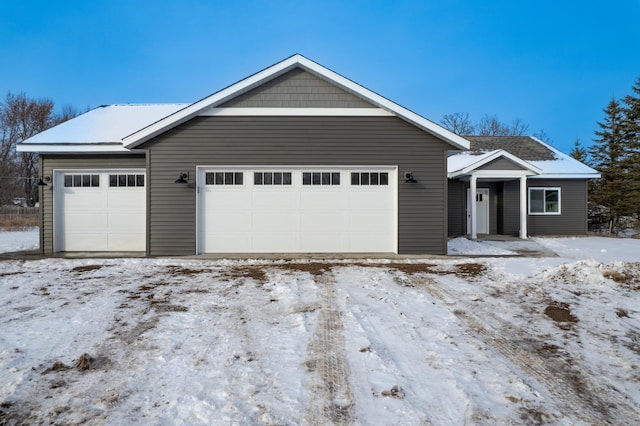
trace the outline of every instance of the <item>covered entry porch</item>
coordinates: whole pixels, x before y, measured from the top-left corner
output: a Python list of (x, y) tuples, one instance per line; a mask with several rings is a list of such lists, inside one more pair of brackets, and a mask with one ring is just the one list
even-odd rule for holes
[(513, 235), (525, 240), (528, 236), (527, 223), (527, 179), (540, 173), (538, 168), (502, 150), (498, 150), (478, 155), (473, 153), (459, 154), (449, 158), (449, 200), (448, 204), (449, 228), (449, 236), (467, 235), (474, 240), (480, 235), (490, 234)]

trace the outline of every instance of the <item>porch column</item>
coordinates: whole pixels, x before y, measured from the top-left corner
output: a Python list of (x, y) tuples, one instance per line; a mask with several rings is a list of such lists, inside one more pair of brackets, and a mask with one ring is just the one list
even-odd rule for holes
[(519, 237), (522, 239), (527, 239), (527, 184), (526, 186), (527, 179), (525, 175), (520, 178), (520, 232)]
[(477, 177), (474, 175), (470, 175), (470, 204), (469, 208), (471, 217), (470, 224), (471, 228), (470, 231), (471, 239), (476, 241), (477, 237), (477, 228), (476, 224), (477, 216), (476, 212), (477, 208), (476, 204), (477, 188)]

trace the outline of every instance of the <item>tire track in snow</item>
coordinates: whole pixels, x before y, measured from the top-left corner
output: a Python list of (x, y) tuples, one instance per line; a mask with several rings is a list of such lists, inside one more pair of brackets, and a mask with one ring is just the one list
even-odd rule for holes
[[(456, 309), (453, 313), (470, 328), (470, 330), (538, 383), (544, 386), (547, 392), (555, 398), (555, 402), (562, 412), (572, 413), (575, 418), (594, 424), (634, 424), (640, 416), (640, 412), (629, 405), (627, 401), (613, 389), (597, 384), (587, 376), (577, 371), (571, 372), (579, 375), (579, 379), (585, 386), (581, 388), (583, 395), (576, 393), (567, 381), (567, 377), (562, 375), (560, 368), (554, 370), (550, 364), (553, 361), (522, 348), (508, 338), (488, 329), (475, 317), (464, 310)], [(453, 303), (447, 301), (444, 293), (430, 285), (425, 285), (424, 279), (409, 277), (413, 285), (424, 289), (433, 296), (448, 305), (453, 307)], [(483, 312), (491, 316), (492, 320), (500, 323), (503, 330), (509, 329), (497, 316)], [(455, 295), (447, 293), (450, 298), (457, 299)]]
[(317, 328), (309, 345), (309, 360), (305, 363), (310, 372), (307, 387), (310, 392), (310, 399), (305, 418), (305, 424), (318, 425), (332, 424), (339, 425), (353, 424), (354, 420), (354, 401), (348, 378), (349, 374), (343, 333), (344, 327), (340, 313), (337, 308), (335, 300), (336, 295), (335, 280), (331, 271), (320, 276), (317, 281), (322, 293), (322, 303), (319, 315)]

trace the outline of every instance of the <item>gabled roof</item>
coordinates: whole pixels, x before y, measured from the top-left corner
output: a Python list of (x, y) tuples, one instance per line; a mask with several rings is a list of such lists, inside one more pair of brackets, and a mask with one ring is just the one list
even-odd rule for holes
[(541, 173), (541, 169), (515, 156), (504, 150), (496, 150), (479, 153), (470, 151), (460, 153), (449, 157), (447, 165), (449, 178), (453, 178), (467, 175), (496, 160), (503, 158), (522, 168), (522, 172), (529, 172), (526, 174), (533, 175)]
[(142, 123), (146, 124), (155, 122), (189, 105), (190, 104), (122, 104), (97, 107), (83, 114), (38, 134), (18, 144), (18, 151), (29, 152), (83, 153), (109, 153), (118, 152), (125, 153), (130, 151), (123, 147), (122, 139), (126, 136), (139, 129)]
[(176, 112), (127, 136), (123, 140), (125, 148), (131, 149), (168, 130), (197, 116), (202, 112), (220, 105), (293, 69), (300, 68), (328, 81), (380, 108), (385, 110), (439, 138), (444, 140), (457, 149), (469, 149), (469, 142), (463, 138), (403, 107), (312, 61), (300, 54), (296, 54), (211, 95)]
[(528, 136), (465, 136), (471, 143), (471, 151), (456, 154), (449, 157), (448, 162), (449, 177), (456, 177), (464, 175), (463, 170), (467, 173), (488, 163), (499, 157), (495, 157), (497, 152), (502, 152), (501, 156), (510, 159), (516, 158), (528, 165), (527, 169), (538, 172), (531, 178), (558, 178), (562, 179), (581, 178), (599, 178), (600, 174), (595, 170), (544, 142), (534, 137)]

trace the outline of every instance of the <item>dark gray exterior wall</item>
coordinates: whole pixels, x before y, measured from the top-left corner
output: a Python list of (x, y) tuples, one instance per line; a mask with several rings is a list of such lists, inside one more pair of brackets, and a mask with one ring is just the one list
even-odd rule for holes
[[(585, 235), (587, 231), (587, 181), (583, 179), (527, 179), (527, 187), (561, 187), (561, 215), (527, 215), (527, 221), (528, 234), (533, 236), (554, 235)], [(507, 235), (518, 236), (520, 227), (520, 184), (518, 180), (512, 180), (503, 182), (487, 183), (478, 180), (478, 188), (490, 188), (490, 232)], [(466, 219), (455, 222), (456, 213), (449, 211), (449, 236), (458, 236), (466, 233)], [(465, 193), (470, 184), (461, 182), (452, 185), (450, 181), (450, 187), (459, 187), (462, 183)], [(455, 204), (450, 200), (452, 196), (450, 191), (449, 209), (459, 209), (459, 205)], [(466, 197), (462, 197), (463, 209), (466, 212)]]
[[(42, 176), (48, 176), (53, 177), (53, 169), (101, 169), (134, 168), (146, 168), (146, 163), (144, 154), (136, 154), (134, 155), (42, 155), (40, 158)], [(41, 237), (41, 242), (40, 246), (42, 253), (48, 255), (53, 253), (53, 182), (46, 186), (40, 187), (40, 196), (42, 211), (42, 224), (40, 230)]]
[(448, 235), (451, 237), (457, 237), (465, 234), (466, 222), (466, 186), (464, 182), (453, 179), (448, 179)]
[[(196, 249), (196, 193), (195, 182), (197, 165), (355, 165), (382, 165), (399, 166), (398, 201), (398, 252), (446, 254), (447, 210), (446, 153), (450, 145), (395, 117), (197, 117), (147, 142), (143, 147), (148, 150), (149, 202), (149, 241), (148, 250), (150, 255), (192, 255)], [(190, 185), (178, 185), (173, 182), (182, 170), (190, 173)], [(406, 171), (411, 171), (419, 183), (405, 183), (402, 177)]]
[(223, 107), (279, 107), (302, 108), (311, 107), (334, 108), (338, 107), (347, 108), (373, 108), (373, 105), (350, 93), (300, 68), (296, 68), (256, 88), (238, 96), (219, 106)]
[(528, 179), (528, 187), (561, 187), (561, 215), (528, 215), (528, 231), (530, 235), (586, 235), (588, 230), (587, 211), (587, 181), (583, 179), (564, 180), (558, 179)]

